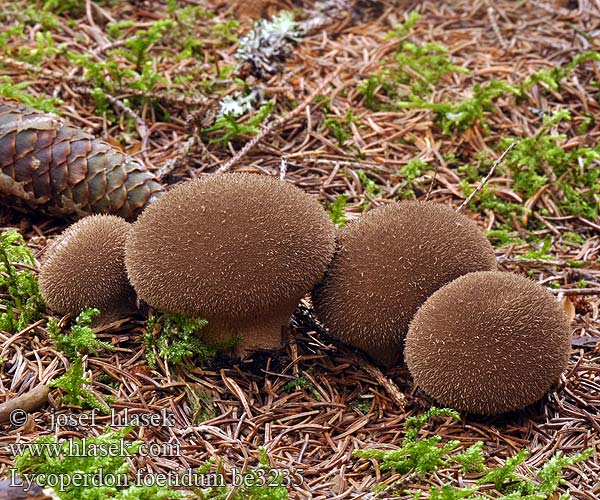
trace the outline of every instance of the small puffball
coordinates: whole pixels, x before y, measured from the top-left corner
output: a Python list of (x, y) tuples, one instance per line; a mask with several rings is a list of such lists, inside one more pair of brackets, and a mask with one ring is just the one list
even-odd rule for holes
[(122, 318), (135, 310), (135, 293), (128, 280), (125, 268), (125, 241), (131, 228), (130, 224), (120, 217), (109, 215), (94, 215), (83, 218), (67, 228), (43, 255), (39, 278), (41, 292), (48, 307), (56, 312), (77, 314), (87, 307), (99, 308), (101, 315), (95, 322), (102, 323)]
[(520, 409), (540, 399), (557, 380), (568, 363), (571, 346), (570, 322), (554, 297), (542, 287), (521, 276), (497, 272), (477, 272), (461, 277), (434, 293), (419, 310), (412, 321), (406, 341), (405, 359), (416, 385), (441, 404), (465, 412), (486, 415), (496, 414)]

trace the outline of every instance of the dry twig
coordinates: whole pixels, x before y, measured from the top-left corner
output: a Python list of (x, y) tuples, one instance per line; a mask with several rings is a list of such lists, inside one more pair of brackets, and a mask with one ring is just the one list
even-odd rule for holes
[(487, 183), (494, 173), (496, 169), (502, 162), (508, 153), (513, 149), (516, 144), (517, 143), (513, 142), (508, 147), (493, 164), (485, 178), (481, 181), (477, 187), (461, 204), (455, 211), (460, 212), (477, 194)]
[(272, 132), (276, 128), (283, 125), (302, 113), (305, 108), (326, 88), (341, 71), (341, 68), (338, 68), (322, 81), (316, 89), (297, 107), (285, 116), (271, 122), (265, 127), (228, 161), (216, 170), (216, 173), (223, 173), (228, 171), (252, 150), (258, 143)]
[(48, 402), (49, 389), (47, 385), (41, 384), (32, 389), (32, 390), (14, 398), (6, 401), (0, 405), (0, 423), (8, 422), (13, 411), (19, 409), (29, 413), (38, 409)]

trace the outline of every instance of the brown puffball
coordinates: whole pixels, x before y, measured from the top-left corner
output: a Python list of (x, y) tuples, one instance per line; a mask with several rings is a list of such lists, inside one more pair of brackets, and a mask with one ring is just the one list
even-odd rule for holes
[(449, 206), (427, 202), (407, 202), (388, 204), (369, 212), (357, 221), (347, 225), (338, 235), (338, 249), (328, 272), (313, 294), (313, 303), (318, 317), (334, 337), (369, 354), (377, 362), (390, 367), (402, 360), (402, 346), (410, 321), (417, 310), (430, 295), (445, 284), (464, 274), (476, 271), (497, 269), (494, 250), (476, 224), (466, 217), (457, 213)]
[(208, 176), (181, 184), (167, 193), (146, 209), (134, 225), (126, 246), (126, 266), (131, 281), (140, 298), (159, 310), (207, 319), (209, 324), (201, 333), (208, 341), (223, 341), (237, 335), (243, 337), (237, 351), (243, 353), (251, 349), (280, 348), (283, 328), (287, 325), (297, 303), (321, 278), (335, 250), (335, 227), (316, 199), (291, 184), (269, 176), (241, 173)]
[(101, 315), (95, 320), (95, 324), (104, 323), (124, 317), (135, 310), (135, 294), (128, 280), (124, 262), (125, 254), (125, 241), (131, 228), (130, 224), (120, 217), (109, 215), (94, 215), (83, 218), (67, 228), (46, 252), (43, 258), (39, 276), (40, 289), (46, 303), (50, 309), (62, 313), (78, 313), (86, 307), (95, 307), (101, 311)]
[(461, 277), (439, 290), (428, 299), (414, 317), (406, 340), (405, 359), (416, 384), (441, 404), (455, 408), (460, 411), (486, 415), (497, 414), (523, 408), (541, 398), (557, 379), (568, 364), (571, 342), (571, 332), (568, 318), (554, 297), (543, 288), (524, 277), (508, 273), (492, 272), (478, 272)]

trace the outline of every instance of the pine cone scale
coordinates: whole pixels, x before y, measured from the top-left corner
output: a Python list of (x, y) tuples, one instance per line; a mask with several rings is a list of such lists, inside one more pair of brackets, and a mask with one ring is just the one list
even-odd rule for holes
[(50, 184), (51, 184), (49, 164), (44, 164), (36, 157), (31, 156), (32, 161), (31, 166), (34, 169), (32, 175), (32, 183), (34, 192), (38, 196), (44, 196), (50, 194)]
[(22, 183), (27, 186), (32, 186), (32, 177), (35, 169), (34, 164), (35, 163), (31, 157), (23, 157), (18, 159), (14, 163), (14, 170), (15, 178), (18, 183)]
[(36, 142), (38, 134), (34, 131), (30, 130), (25, 130), (21, 133), (15, 135), (15, 157), (19, 159), (31, 154), (35, 149)]
[(0, 150), (3, 154), (0, 157), (0, 169), (9, 168), (13, 168), (14, 173), (14, 169), (12, 166), (16, 158), (11, 152), (16, 152), (16, 147), (15, 140), (14, 136), (8, 135), (4, 137), (0, 136)]

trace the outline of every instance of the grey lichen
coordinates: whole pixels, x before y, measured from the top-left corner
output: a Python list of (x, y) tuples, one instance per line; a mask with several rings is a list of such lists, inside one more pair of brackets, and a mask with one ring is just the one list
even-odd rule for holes
[(272, 21), (260, 20), (255, 23), (251, 31), (241, 39), (235, 57), (241, 63), (247, 63), (251, 65), (251, 73), (258, 77), (276, 73), (280, 70), (281, 63), (291, 55), (294, 44), (300, 40), (304, 33), (301, 24), (295, 21), (291, 12), (284, 11), (273, 17)]

